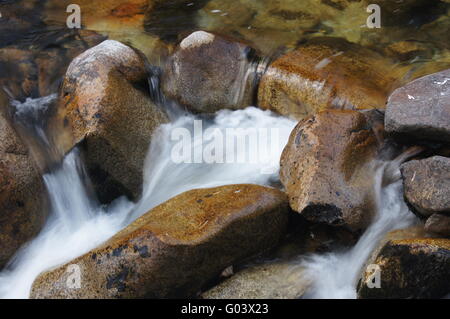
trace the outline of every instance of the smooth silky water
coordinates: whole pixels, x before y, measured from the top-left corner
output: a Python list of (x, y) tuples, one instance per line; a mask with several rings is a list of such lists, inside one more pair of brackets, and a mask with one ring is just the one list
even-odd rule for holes
[[(203, 118), (202, 136), (193, 134), (192, 154), (203, 151), (218, 131), (225, 135), (226, 128), (269, 129), (278, 128), (278, 140), (258, 150), (258, 154), (270, 154), (258, 163), (223, 164), (193, 163), (174, 163), (171, 156), (177, 141), (171, 138), (175, 128), (184, 128), (193, 133), (198, 117), (171, 107), (171, 123), (161, 126), (154, 136), (145, 162), (143, 195), (139, 203), (133, 203), (124, 198), (117, 199), (108, 206), (101, 205), (95, 197), (77, 149), (68, 154), (60, 165), (51, 165), (50, 171), (44, 169), (48, 161), (58, 158), (42, 128), (46, 108), (54, 96), (12, 103), (16, 109), (16, 127), (24, 138), (43, 173), (51, 204), (51, 211), (45, 227), (36, 238), (21, 248), (0, 274), (0, 298), (27, 298), (33, 281), (41, 272), (69, 261), (98, 246), (138, 217), (169, 198), (189, 189), (239, 183), (255, 183), (263, 185), (276, 185), (278, 181), (279, 158), (295, 122), (252, 107), (237, 111), (221, 111), (211, 118)], [(315, 1), (232, 0), (228, 1), (212, 0), (196, 12), (170, 12), (170, 16), (162, 16), (154, 22), (149, 20), (113, 18), (103, 23), (95, 7), (84, 12), (88, 22), (86, 29), (97, 31), (111, 39), (123, 41), (143, 51), (153, 65), (162, 65), (166, 51), (159, 49), (160, 39), (174, 43), (180, 39), (180, 34), (196, 30), (213, 31), (248, 41), (266, 56), (278, 55), (280, 48), (291, 50), (310, 38), (323, 36), (340, 37), (373, 49), (384, 54), (389, 45), (414, 39), (426, 47), (426, 54), (420, 52), (396, 63), (399, 68), (406, 66), (402, 83), (417, 76), (442, 70), (450, 66), (450, 52), (442, 34), (450, 11), (438, 8), (436, 21), (429, 25), (428, 32), (417, 32), (421, 24), (427, 24), (433, 15), (423, 11), (422, 17), (405, 26), (387, 26), (375, 31), (362, 27), (367, 17), (367, 11), (357, 3), (352, 4), (345, 10), (322, 9)], [(377, 197), (377, 213), (371, 225), (353, 247), (329, 253), (299, 256), (296, 268), (300, 265), (311, 284), (303, 298), (355, 298), (358, 278), (369, 256), (381, 238), (389, 231), (409, 226), (417, 222), (404, 204), (398, 166), (407, 154), (402, 157), (389, 161), (375, 163), (374, 189)], [(44, 24), (36, 24), (40, 29), (35, 29), (19, 42), (24, 45), (41, 43), (48, 34), (51, 41), (54, 29), (65, 31), (66, 10), (54, 10)], [(246, 147), (239, 149), (224, 147), (224, 156), (230, 154), (246, 156), (255, 151), (255, 145), (247, 142)], [(320, 19), (287, 19), (293, 12), (302, 13)], [(159, 91), (152, 90), (153, 99), (163, 100)], [(159, 78), (150, 77), (151, 86)]]
[[(135, 204), (123, 198), (119, 198), (107, 207), (100, 205), (90, 190), (90, 184), (77, 149), (68, 154), (61, 165), (43, 176), (51, 202), (51, 213), (46, 225), (39, 235), (16, 254), (0, 275), (0, 298), (28, 298), (32, 282), (40, 273), (69, 261), (100, 245), (134, 220), (154, 207), (170, 198), (187, 190), (231, 184), (249, 183), (269, 185), (277, 181), (279, 169), (279, 157), (296, 122), (250, 106), (243, 110), (218, 112), (213, 118), (203, 121), (202, 134), (192, 135), (192, 154), (204, 151), (206, 145), (211, 143), (212, 136), (226, 135), (226, 129), (235, 128), (245, 129), (276, 130), (276, 138), (266, 143), (245, 143), (246, 147), (225, 147), (224, 156), (231, 152), (236, 158), (241, 156), (245, 158), (251, 151), (266, 155), (264, 159), (254, 162), (209, 164), (205, 163), (175, 163), (172, 159), (172, 151), (178, 140), (172, 138), (173, 130), (182, 128), (193, 131), (195, 121), (201, 120), (193, 115), (179, 112), (179, 116), (174, 118), (172, 123), (163, 125), (155, 133), (145, 162), (143, 195), (141, 200)], [(41, 99), (27, 100), (26, 105), (15, 103), (19, 120), (25, 118), (32, 121), (34, 114), (41, 114), (32, 105), (38, 108), (46, 105)], [(39, 127), (30, 132), (42, 131)]]

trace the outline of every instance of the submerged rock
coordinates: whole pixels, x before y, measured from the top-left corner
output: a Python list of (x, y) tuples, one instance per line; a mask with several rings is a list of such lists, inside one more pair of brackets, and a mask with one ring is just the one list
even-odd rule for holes
[(34, 163), (26, 147), (21, 141), (18, 136), (8, 122), (3, 113), (7, 104), (5, 100), (0, 101), (0, 270), (17, 250), (25, 243), (33, 238), (39, 232), (45, 221), (48, 212), (47, 207), (48, 202), (46, 190), (41, 176)]
[[(95, 249), (65, 265), (40, 275), (33, 284), (31, 298), (137, 298), (141, 297), (156, 298), (178, 298), (195, 296), (207, 282), (218, 276), (226, 268), (273, 247), (282, 236), (287, 226), (289, 209), (285, 194), (275, 189), (254, 185), (231, 185), (214, 188), (191, 190), (175, 197), (158, 206), (139, 218), (100, 247)], [(65, 283), (70, 273), (66, 272), (68, 265), (79, 265), (81, 273), (81, 289), (70, 289)]]
[(395, 136), (407, 140), (415, 139), (424, 140), (429, 140), (441, 142), (450, 143), (450, 69), (437, 73), (419, 78), (400, 88), (394, 91), (390, 97), (387, 105), (385, 121), (386, 131)]
[(162, 80), (162, 89), (166, 96), (178, 102), (193, 112), (202, 113), (213, 113), (221, 109), (239, 109), (252, 105), (254, 92), (256, 70), (252, 60), (254, 53), (251, 48), (242, 43), (233, 41), (204, 31), (197, 31), (185, 38), (179, 45), (164, 69)]
[[(310, 221), (328, 224), (332, 226), (342, 226), (354, 231), (359, 231), (368, 226), (374, 213), (373, 182), (374, 171), (372, 165), (379, 147), (374, 129), (377, 124), (361, 113), (356, 111), (327, 110), (299, 122), (291, 134), (289, 141), (283, 152), (281, 159), (280, 177), (289, 197), (290, 205), (293, 209)], [(382, 125), (382, 120), (378, 120), (378, 124)]]
[(450, 282), (448, 279), (450, 275), (450, 239), (417, 238), (413, 239), (393, 240), (388, 242), (377, 255), (373, 262), (380, 267), (380, 288), (370, 288), (364, 283), (370, 280), (370, 274), (365, 274), (362, 279), (358, 287), (358, 298), (442, 298), (446, 296), (450, 290)]
[(144, 60), (136, 51), (116, 41), (108, 40), (84, 52), (73, 61), (67, 71), (61, 91), (59, 104), (49, 121), (49, 134), (52, 134), (55, 145), (61, 154), (65, 154), (77, 144), (83, 141), (83, 152), (89, 173), (102, 202), (106, 202), (124, 193), (135, 200), (140, 196), (143, 182), (143, 164), (152, 134), (160, 124), (168, 121), (166, 114), (150, 100), (148, 89), (146, 68)]
[(382, 56), (365, 48), (338, 38), (316, 38), (301, 46), (296, 50), (282, 56), (273, 62), (261, 79), (258, 91), (258, 105), (264, 109), (270, 109), (286, 116), (301, 119), (325, 109), (384, 109), (389, 92), (393, 87), (396, 78), (393, 74), (393, 64)]
[(403, 177), (404, 191), (405, 197), (407, 201), (413, 208), (416, 212), (423, 216), (428, 217), (435, 213), (450, 213), (450, 158), (435, 156), (422, 160), (415, 160), (404, 163), (401, 167), (401, 172)]

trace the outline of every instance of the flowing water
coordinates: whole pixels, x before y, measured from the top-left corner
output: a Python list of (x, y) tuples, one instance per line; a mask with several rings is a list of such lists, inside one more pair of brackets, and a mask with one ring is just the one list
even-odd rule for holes
[[(154, 134), (145, 163), (143, 197), (136, 205), (124, 198), (119, 198), (108, 206), (101, 206), (91, 191), (88, 177), (85, 171), (77, 149), (68, 154), (61, 165), (43, 176), (50, 197), (52, 210), (46, 225), (38, 237), (20, 250), (0, 275), (0, 298), (27, 298), (34, 280), (41, 272), (69, 261), (98, 246), (145, 212), (174, 196), (190, 189), (240, 183), (253, 183), (270, 186), (278, 181), (279, 157), (296, 122), (253, 107), (235, 111), (224, 110), (217, 113), (213, 118), (207, 119), (179, 112), (172, 122), (161, 126)], [(356, 284), (361, 270), (377, 243), (388, 231), (406, 227), (415, 222), (415, 217), (410, 213), (401, 197), (401, 184), (398, 166), (407, 158), (415, 153), (408, 152), (393, 161), (379, 162), (374, 185), (377, 197), (378, 214), (373, 222), (354, 247), (346, 251), (304, 257), (301, 265), (305, 270), (305, 276), (313, 284), (304, 297), (309, 298), (354, 298), (356, 294)], [(32, 134), (37, 134), (38, 140), (47, 141), (39, 120), (48, 105), (49, 97), (34, 100), (30, 99), (23, 103), (15, 103), (17, 121)], [(256, 132), (273, 138), (256, 143), (250, 139), (240, 146), (226, 141), (231, 139), (227, 134), (233, 128), (243, 129), (246, 137)], [(189, 150), (186, 162), (176, 163), (173, 153), (179, 140), (173, 136), (180, 129), (189, 135)], [(195, 157), (204, 156), (206, 148), (218, 138), (223, 149), (223, 163), (206, 162), (204, 157), (201, 162), (195, 163)], [(252, 162), (249, 154), (258, 154)], [(235, 160), (241, 156), (243, 160), (240, 164)], [(234, 160), (227, 164), (227, 155)], [(52, 148), (47, 142), (39, 144)]]
[[(276, 131), (274, 138), (263, 143), (245, 143), (245, 147), (238, 147), (238, 142), (233, 146), (227, 145), (223, 155), (232, 154), (237, 158), (252, 153), (258, 154), (257, 161), (245, 160), (241, 163), (175, 163), (172, 159), (171, 154), (177, 141), (171, 137), (174, 130), (194, 131), (200, 119), (190, 114), (182, 115), (169, 124), (164, 125), (156, 132), (149, 149), (144, 171), (144, 190), (142, 198), (136, 205), (123, 198), (118, 199), (107, 207), (100, 205), (90, 191), (89, 181), (76, 148), (68, 154), (61, 165), (43, 176), (50, 197), (52, 210), (48, 222), (37, 238), (21, 249), (0, 275), (0, 298), (27, 298), (33, 281), (41, 272), (69, 261), (94, 248), (108, 239), (135, 219), (157, 205), (178, 194), (191, 189), (231, 184), (250, 183), (269, 185), (277, 180), (281, 153), (295, 124), (293, 121), (253, 107), (242, 110), (218, 112), (214, 118), (202, 121), (203, 127), (197, 129), (191, 140), (192, 154), (202, 153), (204, 147), (212, 141), (213, 137), (223, 137), (225, 142), (226, 131), (233, 128), (267, 131)], [(15, 103), (18, 118), (37, 123), (35, 115), (40, 114), (39, 109), (46, 105), (42, 99), (29, 100), (25, 104)], [(34, 127), (31, 132), (41, 131), (40, 127)]]
[[(328, 254), (307, 256), (303, 261), (301, 265), (305, 270), (304, 276), (313, 283), (303, 298), (324, 298), (329, 299), (356, 298), (356, 286), (361, 273), (369, 257), (385, 234), (390, 231), (405, 228), (417, 222), (417, 218), (410, 212), (403, 200), (402, 184), (399, 167), (405, 159), (415, 154), (417, 150), (412, 150), (403, 154), (393, 161), (377, 163), (378, 167), (375, 176), (374, 190), (376, 195), (377, 214), (369, 227), (357, 242), (355, 246), (348, 250), (329, 253)], [(388, 184), (383, 183), (387, 180)]]
[[(59, 165), (47, 165), (57, 157), (43, 130), (46, 109), (56, 95), (43, 98), (14, 102), (16, 127), (26, 142), (43, 173), (51, 204), (51, 212), (45, 227), (38, 236), (19, 251), (0, 274), (0, 298), (27, 298), (33, 281), (39, 273), (71, 260), (104, 242), (139, 216), (168, 199), (188, 189), (240, 183), (277, 185), (280, 154), (296, 122), (253, 107), (237, 111), (221, 111), (211, 118), (203, 118), (182, 112), (175, 106), (170, 109), (172, 117), (171, 123), (161, 126), (152, 139), (145, 164), (143, 195), (139, 203), (133, 203), (122, 197), (105, 207), (95, 198), (77, 148), (73, 150)], [(247, 41), (267, 56), (277, 53), (280, 48), (290, 50), (311, 38), (324, 36), (339, 37), (370, 48), (395, 60), (396, 67), (408, 66), (405, 80), (448, 68), (450, 64), (450, 50), (447, 31), (450, 12), (450, 6), (435, 0), (428, 11), (419, 6), (411, 13), (415, 16), (408, 23), (398, 22), (375, 29), (366, 28), (367, 11), (363, 3), (352, 3), (342, 11), (315, 0), (261, 0), (197, 1), (189, 10), (177, 8), (151, 14), (132, 11), (129, 16), (113, 10), (115, 1), (95, 3), (83, 0), (83, 29), (96, 31), (109, 38), (125, 42), (143, 51), (152, 65), (160, 65), (173, 45), (188, 32), (199, 29), (221, 33)], [(378, 212), (373, 222), (354, 247), (331, 253), (300, 257), (301, 265), (312, 283), (304, 298), (354, 298), (356, 294), (356, 282), (369, 256), (386, 232), (408, 226), (416, 222), (415, 218), (408, 210), (403, 201), (398, 168), (404, 157), (377, 164), (374, 188), (377, 194)], [(8, 26), (0, 36), (0, 48), (16, 46), (38, 54), (53, 51), (56, 47), (62, 61), (65, 52), (78, 47), (79, 41), (71, 40), (76, 32), (68, 31), (65, 26), (67, 15), (63, 1), (20, 1), (4, 1), (1, 11)], [(230, 134), (226, 130), (235, 128), (247, 130), (249, 141), (240, 146), (229, 144)], [(173, 152), (180, 144), (180, 136), (190, 136), (189, 153), (181, 155)], [(10, 88), (8, 81), (22, 81), (20, 77), (4, 72), (6, 80), (0, 83)], [(206, 157), (213, 158), (223, 157), (222, 163), (198, 162), (199, 157)], [(151, 90), (152, 98), (169, 106), (158, 90)], [(150, 77), (150, 87), (157, 87), (158, 76)], [(226, 162), (228, 157), (245, 159), (239, 163)], [(255, 135), (266, 137), (255, 143), (250, 138)], [(221, 144), (219, 140), (223, 141), (223, 154), (216, 154)], [(33, 91), (24, 96), (41, 96)], [(56, 72), (65, 68), (50, 66)], [(174, 157), (181, 158), (181, 163), (174, 163)], [(236, 93), (242, 87), (237, 80)], [(403, 45), (409, 50), (402, 54)]]

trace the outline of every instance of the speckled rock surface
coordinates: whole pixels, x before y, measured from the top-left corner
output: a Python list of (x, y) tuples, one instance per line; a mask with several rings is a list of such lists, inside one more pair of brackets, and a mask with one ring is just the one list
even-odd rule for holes
[[(450, 282), (448, 279), (450, 275), (450, 239), (423, 238), (413, 239), (393, 240), (388, 242), (381, 250), (374, 261), (380, 268), (381, 283), (380, 288), (368, 288), (367, 285), (360, 284), (358, 288), (358, 298), (441, 298), (447, 295), (450, 290)], [(364, 282), (369, 279), (366, 274), (361, 281)]]
[(370, 222), (374, 212), (373, 191), (373, 168), (370, 164), (377, 154), (378, 146), (377, 138), (372, 126), (366, 116), (356, 111), (346, 111), (328, 110), (299, 122), (291, 134), (289, 141), (282, 154), (281, 161), (280, 177), (289, 197), (290, 206), (308, 220), (314, 222), (324, 223), (334, 226), (343, 226), (353, 231), (363, 230)]
[(45, 221), (48, 211), (48, 202), (46, 190), (41, 176), (34, 163), (26, 147), (19, 138), (6, 119), (3, 113), (6, 101), (1, 98), (0, 105), (0, 270), (5, 264), (20, 247), (35, 236), (39, 232)]
[(403, 179), (405, 197), (409, 204), (413, 207), (414, 211), (423, 216), (427, 217), (435, 213), (450, 213), (450, 158), (435, 156), (427, 159), (410, 161), (405, 163), (401, 166), (401, 171)]
[(202, 298), (207, 299), (295, 299), (300, 298), (307, 289), (309, 285), (308, 280), (303, 276), (301, 267), (292, 262), (286, 261), (275, 261), (251, 266), (243, 270), (238, 272), (218, 285), (202, 294)]
[(221, 109), (238, 109), (253, 105), (255, 70), (251, 63), (252, 55), (252, 49), (245, 44), (203, 31), (197, 31), (182, 40), (165, 67), (162, 79), (162, 88), (166, 96), (176, 101), (190, 110), (197, 113), (213, 113)]
[(418, 139), (421, 140), (429, 140), (450, 143), (450, 69), (444, 71), (419, 78), (396, 90), (391, 94), (387, 105), (385, 121), (386, 131), (396, 137), (409, 141)]
[(61, 154), (65, 154), (77, 144), (83, 142), (83, 152), (89, 173), (102, 203), (124, 194), (136, 200), (141, 194), (144, 159), (153, 133), (159, 125), (168, 121), (166, 114), (151, 101), (146, 87), (147, 75), (142, 57), (129, 47), (117, 41), (107, 40), (85, 52), (73, 60), (66, 73), (60, 95), (60, 100), (53, 115), (49, 121), (49, 132)]
[[(160, 205), (138, 219), (99, 248), (95, 249), (63, 266), (42, 274), (34, 281), (31, 298), (166, 298), (191, 297), (199, 293), (203, 285), (218, 276), (225, 268), (270, 248), (277, 244), (287, 227), (289, 208), (285, 194), (275, 189), (254, 185), (232, 185), (215, 188), (192, 190), (179, 195)], [(81, 273), (81, 289), (71, 289), (66, 286), (68, 276), (67, 267), (72, 264), (79, 265)]]

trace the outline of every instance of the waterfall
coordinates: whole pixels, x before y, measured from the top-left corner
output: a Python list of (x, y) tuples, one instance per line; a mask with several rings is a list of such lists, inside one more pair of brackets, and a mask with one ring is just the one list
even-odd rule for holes
[[(291, 131), (296, 122), (253, 107), (242, 110), (232, 111), (221, 111), (211, 118), (202, 118), (189, 114), (180, 115), (168, 124), (162, 125), (152, 138), (144, 169), (144, 191), (141, 200), (135, 204), (124, 198), (119, 198), (106, 207), (100, 204), (90, 190), (90, 183), (77, 149), (68, 154), (59, 166), (52, 165), (51, 170), (44, 175), (44, 180), (51, 202), (51, 212), (46, 224), (38, 236), (22, 248), (12, 259), (0, 274), (0, 298), (27, 298), (34, 280), (40, 273), (67, 262), (89, 251), (107, 240), (135, 219), (157, 205), (178, 194), (191, 189), (229, 184), (250, 183), (269, 185), (277, 181), (281, 153), (288, 140)], [(229, 154), (244, 158), (249, 153), (257, 154), (255, 161), (212, 163), (174, 163), (172, 153), (177, 140), (172, 137), (175, 130), (194, 133), (189, 147), (193, 154), (203, 154), (205, 146), (216, 140), (222, 138), (225, 146), (223, 157)], [(41, 126), (40, 115), (45, 111), (48, 100), (42, 98), (34, 100), (29, 99), (23, 104), (14, 101), (17, 119), (29, 133), (25, 138), (32, 139), (37, 137), (41, 142), (36, 144), (50, 148)], [(264, 137), (274, 128), (276, 133), (269, 143), (246, 143), (240, 148), (238, 144), (230, 145), (226, 144), (227, 130), (235, 128), (247, 128), (252, 132)], [(243, 135), (252, 138), (250, 132), (244, 130)]]

